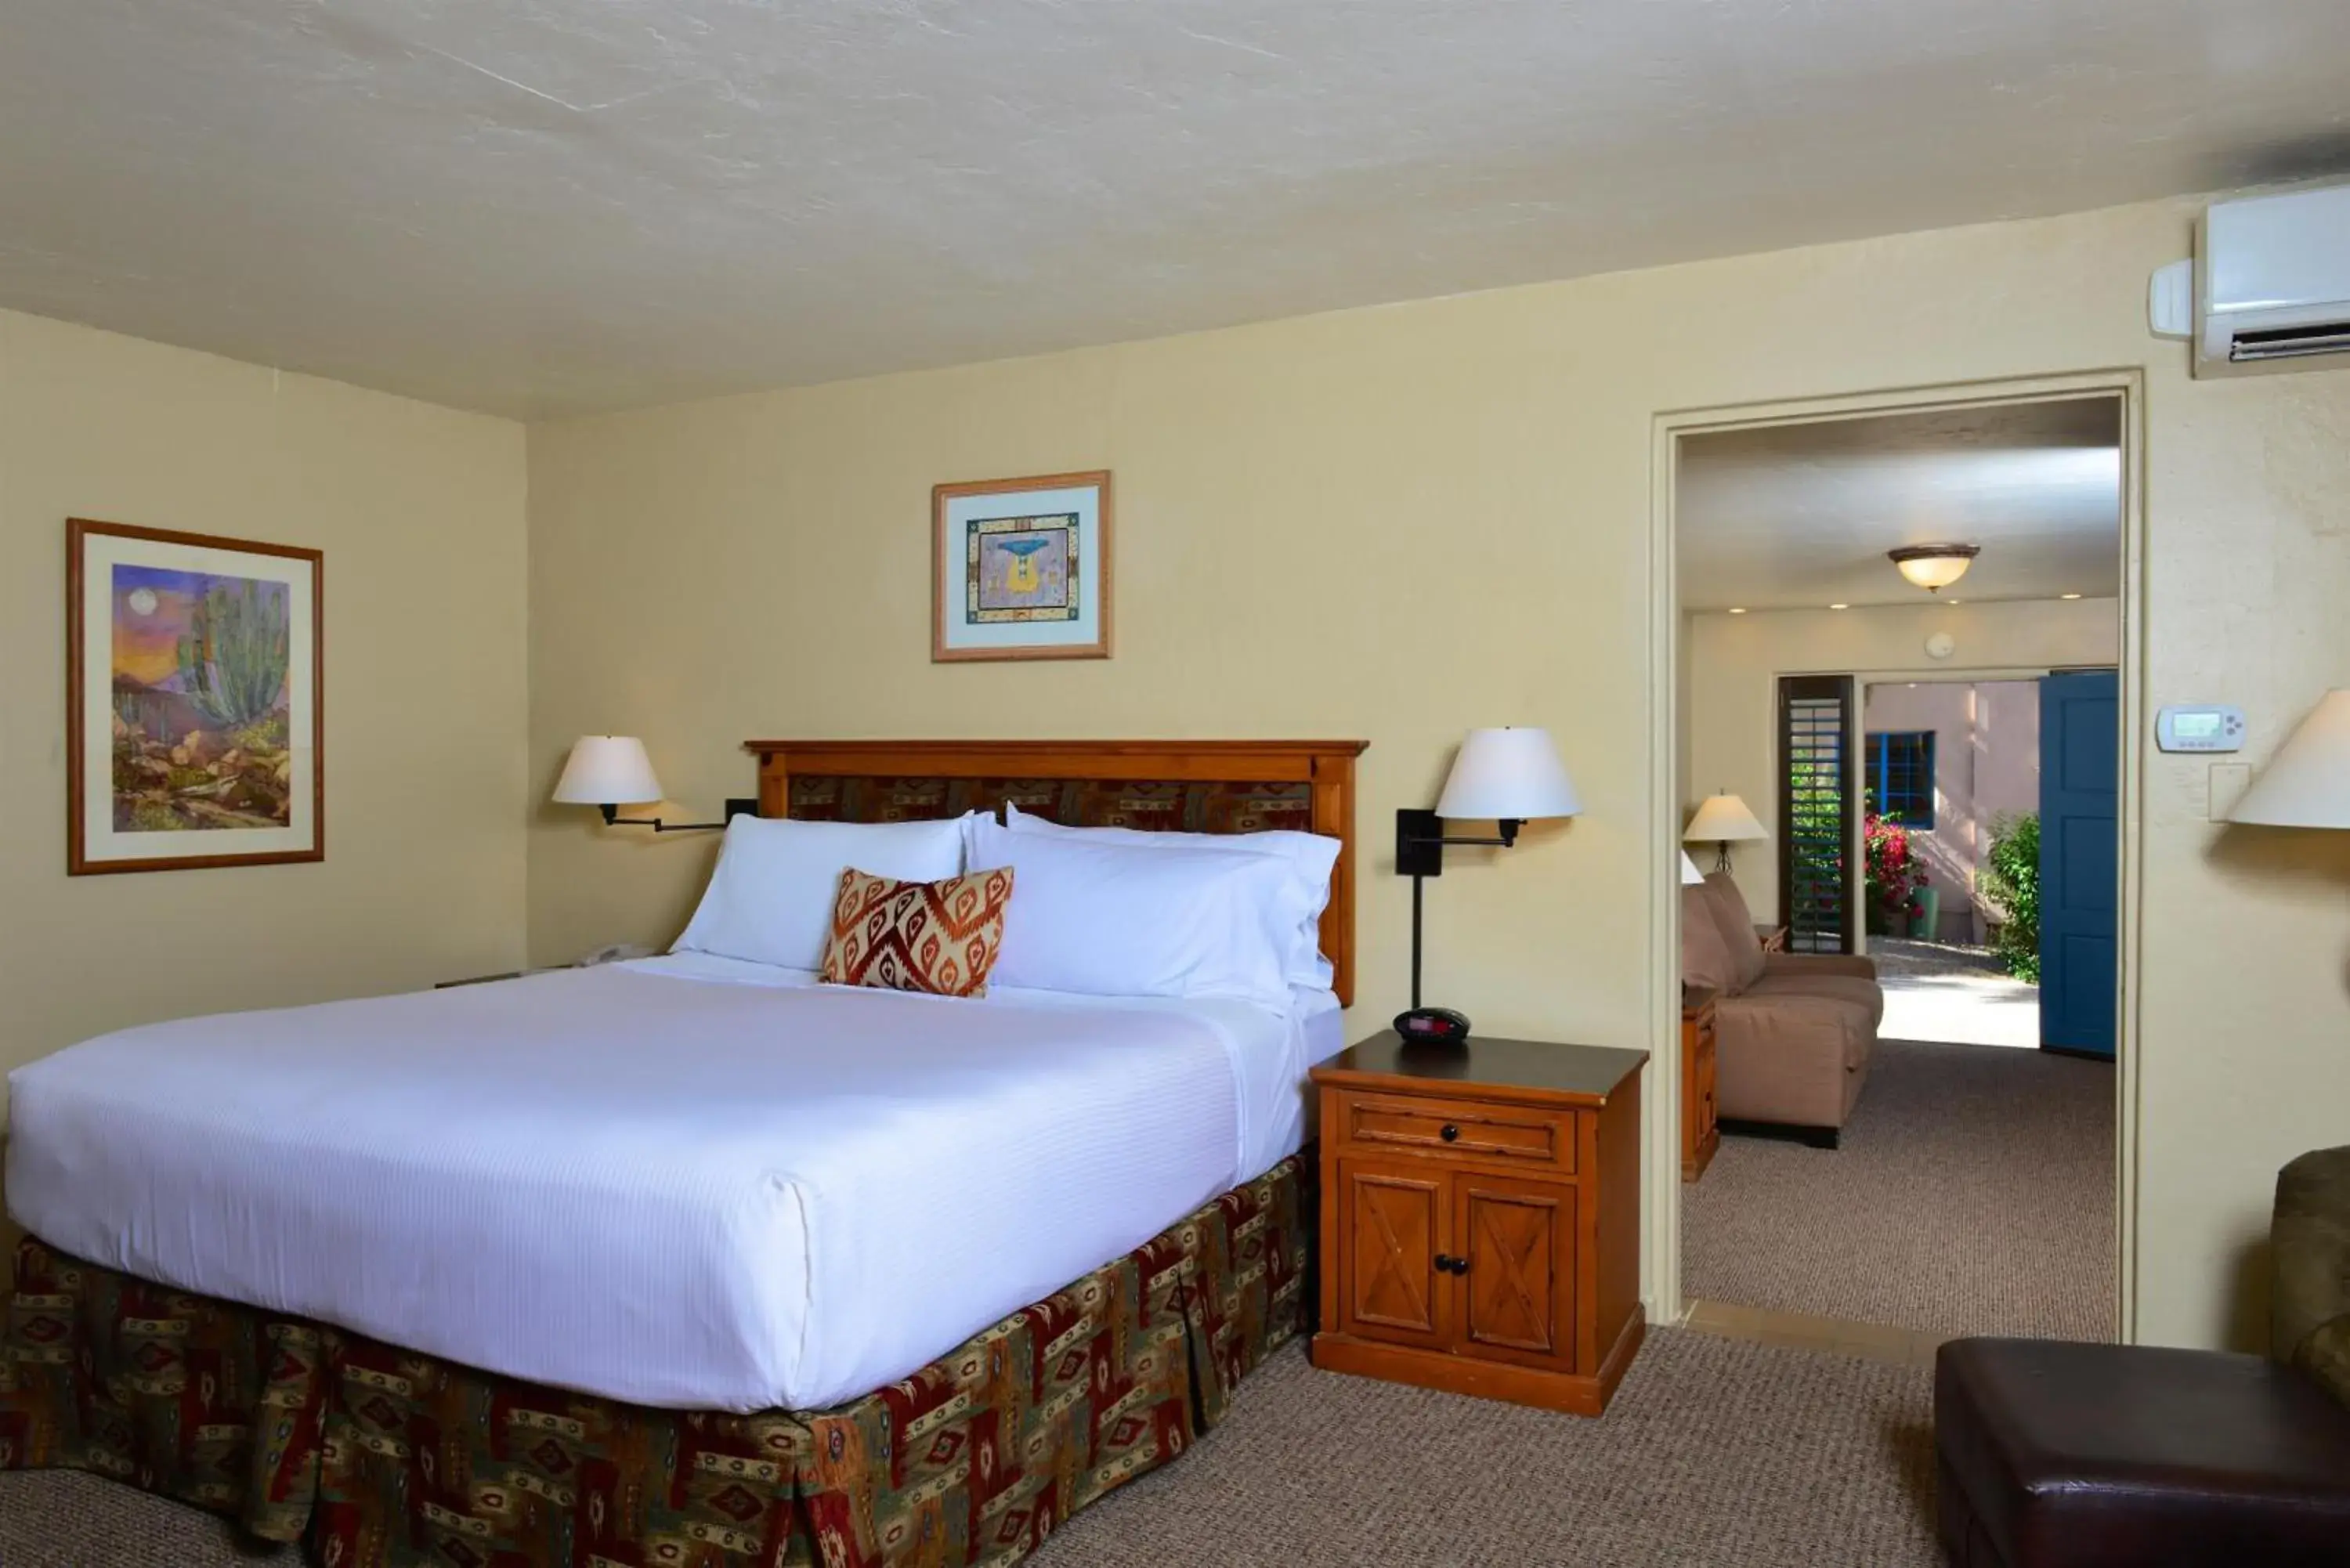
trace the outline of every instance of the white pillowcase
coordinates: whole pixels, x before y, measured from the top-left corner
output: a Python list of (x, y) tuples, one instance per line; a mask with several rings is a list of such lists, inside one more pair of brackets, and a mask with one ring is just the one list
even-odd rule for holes
[(990, 985), (1096, 995), (1240, 998), (1276, 1007), (1290, 1005), (1284, 953), (1296, 926), (1292, 875), (1284, 859), (1241, 851), (1186, 851), (1013, 832), (982, 816), (970, 823), (971, 870), (1014, 867), (1014, 890), (1006, 910), (1004, 938)]
[[(1291, 865), (1296, 885), (1291, 896), (1303, 910), (1299, 925), (1284, 958), (1284, 970), (1291, 985), (1328, 991), (1335, 981), (1335, 968), (1320, 950), (1320, 920), (1330, 898), (1331, 878), (1341, 846), (1336, 837), (1287, 829), (1229, 835), (1132, 829), (1114, 826), (1073, 827), (1019, 812), (1015, 805), (1005, 804), (1008, 828), (1014, 833), (1168, 849), (1239, 851), (1284, 857)], [(973, 822), (986, 819), (973, 813)]]
[(673, 951), (691, 951), (808, 971), (820, 969), (841, 873), (850, 867), (874, 876), (924, 882), (954, 877), (962, 870), (964, 824), (961, 819), (877, 824), (765, 819), (744, 815), (732, 820), (708, 888)]

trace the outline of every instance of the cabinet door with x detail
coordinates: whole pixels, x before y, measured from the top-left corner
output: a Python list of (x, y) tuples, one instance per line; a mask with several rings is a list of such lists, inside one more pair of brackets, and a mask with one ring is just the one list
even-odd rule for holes
[(1341, 1332), (1367, 1339), (1431, 1348), (1449, 1348), (1453, 1341), (1456, 1301), (1449, 1269), (1451, 1227), (1451, 1173), (1428, 1162), (1402, 1159), (1339, 1161), (1338, 1242), (1347, 1254), (1339, 1260)]
[(1454, 1174), (1452, 1230), (1464, 1267), (1456, 1275), (1462, 1297), (1459, 1343), (1484, 1357), (1552, 1368), (1572, 1367), (1575, 1359), (1576, 1189), (1570, 1185), (1513, 1179), (1464, 1170)]

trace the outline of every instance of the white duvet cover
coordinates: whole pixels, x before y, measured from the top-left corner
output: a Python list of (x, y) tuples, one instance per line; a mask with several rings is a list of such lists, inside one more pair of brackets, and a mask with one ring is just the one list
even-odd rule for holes
[(15, 1071), (5, 1194), (19, 1222), (64, 1251), (151, 1281), (326, 1321), (469, 1366), (632, 1402), (673, 1408), (825, 1408), (905, 1376), (979, 1330), (1133, 1247), (1299, 1147), (1305, 1067), (1336, 1048), (1336, 999), (1305, 992), (1286, 1015), (1248, 1003), (1002, 992), (978, 1002), (809, 984), (807, 975), (694, 954), (447, 991), (151, 1025), (99, 1038)]

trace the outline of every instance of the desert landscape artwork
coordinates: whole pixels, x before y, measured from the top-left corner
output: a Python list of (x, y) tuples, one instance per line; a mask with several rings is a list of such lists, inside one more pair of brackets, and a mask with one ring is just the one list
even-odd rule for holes
[(119, 565), (114, 569), (114, 826), (143, 834), (287, 826), (294, 761), (285, 747), (290, 595), (285, 583)]
[[(310, 857), (316, 838), (316, 805), (317, 572), (315, 552), (84, 523), (73, 539), (76, 618), (76, 758), (84, 763), (76, 805), (77, 869), (146, 868)], [(90, 734), (103, 680), (104, 767)]]

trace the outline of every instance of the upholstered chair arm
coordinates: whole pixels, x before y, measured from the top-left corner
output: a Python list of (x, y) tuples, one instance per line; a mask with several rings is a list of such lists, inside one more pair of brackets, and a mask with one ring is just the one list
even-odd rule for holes
[(2306, 1372), (2345, 1407), (2350, 1407), (2350, 1146), (2306, 1153), (2285, 1166), (2278, 1177), (2272, 1235), (2272, 1355)]
[(1772, 952), (1765, 954), (1765, 973), (1835, 975), (1875, 981), (1877, 970), (1873, 960), (1865, 955), (1848, 954), (1796, 954)]

